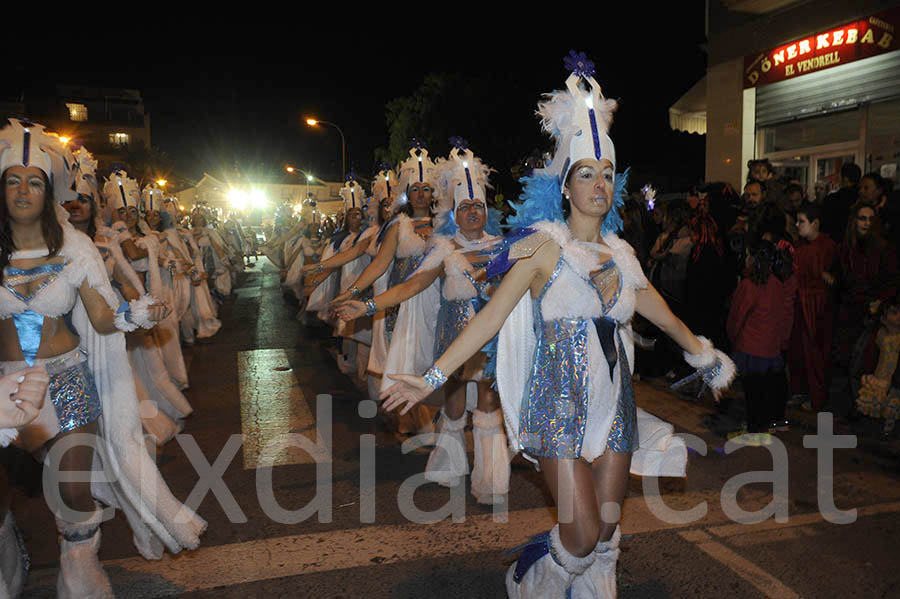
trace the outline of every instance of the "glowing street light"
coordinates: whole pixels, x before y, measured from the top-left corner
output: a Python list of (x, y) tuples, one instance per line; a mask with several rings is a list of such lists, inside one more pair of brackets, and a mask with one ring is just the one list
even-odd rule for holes
[(341, 135), (342, 145), (342, 172), (341, 179), (345, 179), (346, 167), (345, 159), (346, 153), (345, 147), (346, 147), (344, 134), (340, 128), (336, 124), (311, 118), (307, 118), (306, 121), (307, 125), (312, 126), (316, 126), (319, 124), (327, 125), (336, 128)]
[(71, 140), (71, 138), (67, 136), (60, 136), (59, 138), (60, 142), (64, 145), (67, 145)]
[(292, 166), (289, 166), (285, 168), (288, 173), (294, 173), (295, 171), (295, 170)]
[(158, 179), (156, 182), (159, 187), (163, 188), (166, 186), (167, 182), (167, 180), (165, 179)]
[(249, 203), (250, 199), (247, 193), (241, 190), (233, 189), (228, 192), (227, 198), (230, 205), (236, 210), (245, 210)]

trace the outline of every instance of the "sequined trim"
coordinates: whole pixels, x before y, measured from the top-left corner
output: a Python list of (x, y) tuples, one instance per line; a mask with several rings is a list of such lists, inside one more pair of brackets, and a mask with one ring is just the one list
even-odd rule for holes
[(61, 432), (67, 432), (83, 426), (97, 420), (102, 412), (101, 404), (92, 373), (89, 369), (87, 361), (83, 361), (57, 374), (51, 376), (48, 390), (56, 411)]
[(435, 358), (441, 356), (455, 339), (470, 320), (470, 308), (473, 303), (469, 300), (447, 300), (442, 298), (437, 318), (435, 333), (434, 354)]
[[(423, 254), (418, 256), (400, 257), (395, 257), (392, 269), (389, 275), (387, 288), (389, 289), (405, 281), (416, 269), (423, 259)], [(399, 304), (385, 310), (385, 331), (388, 343), (390, 342), (391, 336), (396, 324), (399, 311)]]
[[(3, 285), (15, 296), (23, 302), (28, 303), (44, 289), (56, 280), (66, 265), (65, 261), (62, 263), (54, 263), (42, 265), (29, 269), (22, 269), (14, 267), (6, 267)], [(26, 297), (13, 287), (24, 285), (40, 278), (45, 277), (41, 283)]]

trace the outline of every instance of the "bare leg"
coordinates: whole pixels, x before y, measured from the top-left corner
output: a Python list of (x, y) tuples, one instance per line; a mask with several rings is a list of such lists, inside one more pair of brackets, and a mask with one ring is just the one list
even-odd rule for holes
[(630, 466), (632, 454), (628, 453), (618, 453), (607, 450), (604, 454), (592, 462), (591, 467), (593, 476), (597, 510), (600, 516), (600, 529), (598, 537), (599, 542), (608, 541), (612, 536), (621, 517), (622, 509), (628, 488)]
[(575, 556), (580, 557), (588, 556), (596, 546), (601, 530), (601, 520), (594, 485), (592, 466), (582, 459), (552, 459), (546, 458), (540, 460), (541, 469), (558, 509), (560, 539), (565, 549)]
[[(95, 507), (89, 482), (58, 481), (57, 472), (91, 472), (93, 460), (93, 447), (86, 445), (78, 445), (69, 449), (61, 456), (58, 467), (51, 467), (51, 475), (54, 484), (58, 486), (64, 506), (72, 510), (80, 512), (93, 512)], [(97, 423), (93, 422), (82, 427), (60, 434), (48, 443), (49, 450), (65, 438), (78, 434), (97, 435)], [(57, 506), (51, 506), (51, 510), (56, 511)]]
[(445, 386), (445, 399), (444, 412), (449, 419), (454, 420), (458, 420), (464, 415), (466, 406), (466, 390), (467, 382), (461, 380), (456, 376), (452, 376)]

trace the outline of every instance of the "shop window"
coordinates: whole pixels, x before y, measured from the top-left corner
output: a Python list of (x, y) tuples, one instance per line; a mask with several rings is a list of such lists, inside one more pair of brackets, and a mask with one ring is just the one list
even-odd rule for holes
[(774, 125), (761, 129), (764, 140), (764, 154), (777, 152), (858, 140), (860, 131), (859, 110), (852, 110), (823, 116)]
[(110, 133), (109, 136), (109, 142), (113, 145), (118, 146), (122, 146), (130, 144), (130, 138), (129, 134), (125, 133)]
[(69, 117), (71, 121), (77, 121), (82, 122), (88, 120), (88, 113), (87, 108), (84, 104), (76, 103), (66, 103), (66, 106), (69, 112)]
[(897, 181), (897, 172), (900, 168), (900, 100), (895, 100), (870, 105), (867, 123), (865, 172), (878, 172), (884, 177)]

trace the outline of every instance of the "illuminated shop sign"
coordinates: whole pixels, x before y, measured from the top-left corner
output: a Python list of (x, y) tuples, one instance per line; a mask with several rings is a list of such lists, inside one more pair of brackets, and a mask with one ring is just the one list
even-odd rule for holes
[(759, 54), (745, 57), (744, 89), (782, 81), (895, 50), (899, 47), (895, 35), (895, 28), (900, 22), (900, 6), (837, 28), (804, 38)]

